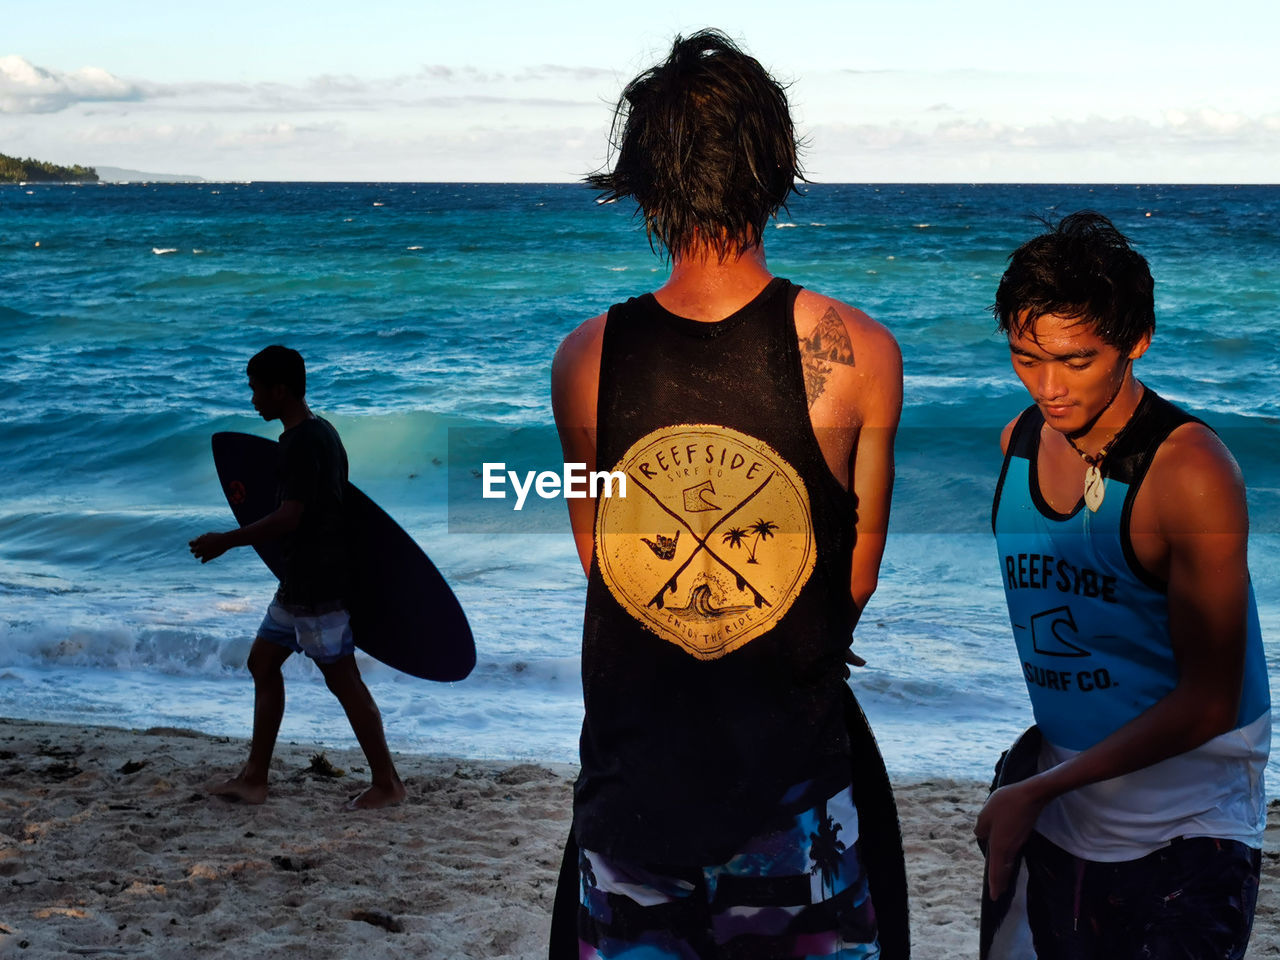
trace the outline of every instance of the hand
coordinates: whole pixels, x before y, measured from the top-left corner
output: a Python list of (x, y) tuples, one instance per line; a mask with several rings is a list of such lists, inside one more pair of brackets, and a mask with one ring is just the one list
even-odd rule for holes
[(988, 891), (991, 898), (996, 900), (1014, 878), (1014, 868), (1018, 856), (1029, 837), (1045, 804), (1034, 791), (1034, 779), (1028, 780), (1002, 787), (991, 794), (979, 815), (974, 831), (980, 842), (985, 841), (988, 870)]
[(189, 546), (191, 553), (202, 563), (206, 563), (220, 556), (230, 548), (227, 534), (214, 532), (208, 532), (190, 541)]
[(844, 661), (846, 665), (843, 670), (844, 679), (848, 681), (851, 677), (850, 666), (859, 667), (863, 667), (867, 664), (865, 660), (852, 651), (852, 646), (845, 651), (844, 657)]

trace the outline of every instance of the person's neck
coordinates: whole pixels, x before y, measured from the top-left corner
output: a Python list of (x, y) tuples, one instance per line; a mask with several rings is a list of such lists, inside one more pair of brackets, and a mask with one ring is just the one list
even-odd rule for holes
[(1070, 437), (1076, 449), (1095, 456), (1126, 427), (1136, 410), (1145, 391), (1144, 385), (1133, 375), (1132, 365), (1125, 374), (1125, 379), (1111, 404), (1084, 435)]
[(280, 420), (284, 431), (290, 430), (314, 416), (304, 401), (297, 401), (296, 404), (290, 404), (282, 413)]
[(773, 278), (766, 265), (764, 249), (761, 243), (739, 255), (720, 261), (712, 250), (703, 247), (675, 257), (668, 281), (653, 294), (663, 308), (679, 316), (703, 322), (715, 322), (731, 315), (753, 300)]

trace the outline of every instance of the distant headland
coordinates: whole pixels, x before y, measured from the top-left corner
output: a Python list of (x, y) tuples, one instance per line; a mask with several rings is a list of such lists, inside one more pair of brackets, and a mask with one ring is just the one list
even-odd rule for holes
[(0, 182), (97, 182), (99, 178), (97, 171), (92, 167), (78, 165), (62, 166), (30, 158), (20, 159), (0, 154)]
[(138, 182), (161, 183), (201, 183), (208, 182), (205, 178), (190, 174), (176, 174), (148, 172), (130, 169), (99, 165), (96, 170), (101, 181), (113, 183), (134, 183)]
[(80, 165), (62, 166), (30, 158), (22, 159), (0, 154), (0, 183), (31, 182), (46, 182), (83, 183), (92, 182), (115, 183), (201, 183), (208, 182), (203, 177), (187, 174), (154, 173), (108, 166), (93, 167)]

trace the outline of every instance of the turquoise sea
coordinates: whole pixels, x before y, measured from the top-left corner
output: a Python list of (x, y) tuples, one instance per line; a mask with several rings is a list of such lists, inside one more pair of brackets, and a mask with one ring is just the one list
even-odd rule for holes
[[(418, 539), (454, 586), (475, 628), (479, 666), (466, 682), (432, 685), (362, 659), (394, 748), (450, 755), (574, 761), (581, 710), (578, 651), (584, 586), (560, 503), (477, 516), (460, 505), (477, 492), (479, 461), (494, 451), (519, 469), (560, 469), (549, 407), (549, 359), (565, 332), (612, 302), (658, 286), (666, 271), (625, 204), (601, 205), (575, 185), (205, 183), (161, 185), (0, 185), (0, 715), (134, 727), (183, 726), (245, 737), (253, 695), (243, 660), (274, 584), (256, 556), (244, 550), (202, 567), (186, 551), (191, 536), (232, 524), (212, 470), (208, 436), (219, 429), (275, 434), (250, 408), (243, 365), (264, 344), (286, 342), (309, 360), (309, 402), (343, 433), (356, 482)], [(988, 310), (1008, 252), (1040, 229), (1034, 219), (1091, 207), (1112, 217), (1149, 259), (1157, 281), (1158, 335), (1137, 372), (1151, 387), (1207, 419), (1234, 450), (1250, 487), (1252, 568), (1266, 638), (1280, 637), (1280, 392), (1280, 186), (854, 185), (811, 185), (767, 231), (766, 247), (773, 272), (861, 307), (892, 329), (905, 351), (906, 397), (890, 548), (855, 645), (869, 663), (852, 678), (896, 776), (986, 776), (1000, 749), (1030, 718), (1014, 652), (988, 523), (1000, 428), (1026, 404)], [(313, 666), (293, 658), (284, 738), (350, 745), (351, 733)]]

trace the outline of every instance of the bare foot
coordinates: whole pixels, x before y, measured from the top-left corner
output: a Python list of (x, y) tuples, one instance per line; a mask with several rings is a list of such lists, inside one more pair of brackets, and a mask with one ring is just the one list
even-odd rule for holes
[(243, 776), (238, 776), (227, 780), (209, 785), (205, 790), (210, 794), (234, 802), (257, 805), (265, 803), (268, 793), (267, 783), (252, 783), (245, 780)]
[(358, 795), (347, 801), (343, 808), (349, 811), (378, 809), (398, 805), (403, 802), (407, 794), (406, 790), (402, 782), (396, 779), (391, 787), (385, 787), (374, 784)]

